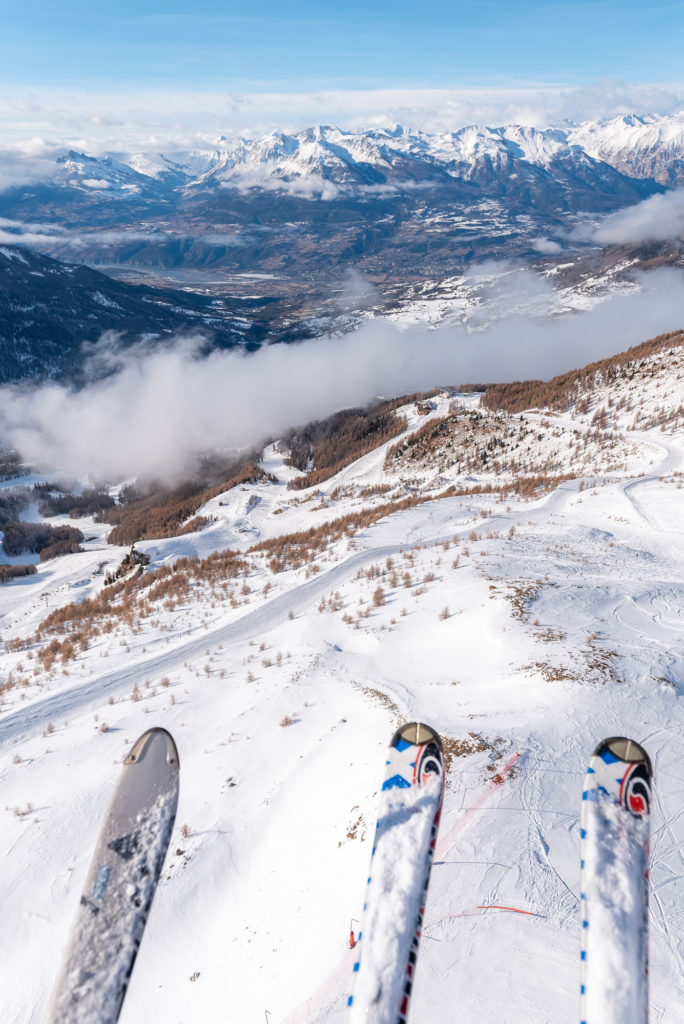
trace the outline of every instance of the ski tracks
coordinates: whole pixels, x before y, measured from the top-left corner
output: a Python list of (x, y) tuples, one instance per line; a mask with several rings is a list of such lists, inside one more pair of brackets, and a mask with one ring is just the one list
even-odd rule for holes
[[(503, 529), (520, 521), (523, 512), (517, 511), (482, 517), (478, 524), (458, 522), (458, 510), (454, 507), (453, 526), (449, 533), (423, 537), (410, 543), (403, 542), (370, 544), (326, 571), (287, 590), (229, 623), (208, 629), (196, 638), (185, 637), (162, 653), (147, 659), (136, 659), (134, 664), (100, 676), (88, 682), (54, 694), (0, 718), (0, 746), (15, 744), (44, 731), (50, 722), (99, 708), (104, 700), (130, 690), (145, 676), (168, 674), (190, 659), (203, 656), (207, 648), (221, 644), (228, 646), (259, 638), (286, 622), (290, 616), (305, 613), (320, 598), (353, 576), (358, 569), (403, 552), (435, 546), (475, 532), (478, 536), (494, 529)], [(527, 518), (536, 518), (564, 505), (576, 488), (572, 483), (561, 486), (533, 509), (523, 511)], [(365, 532), (365, 541), (371, 540), (380, 523)]]

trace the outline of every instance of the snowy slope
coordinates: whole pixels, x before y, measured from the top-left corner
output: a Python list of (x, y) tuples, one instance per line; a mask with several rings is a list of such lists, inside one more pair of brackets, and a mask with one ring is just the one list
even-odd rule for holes
[[(120, 617), (102, 618), (87, 650), (42, 669), (39, 645), (7, 645), (1, 654), (0, 769), (4, 797), (0, 820), (7, 943), (0, 967), (0, 1016), (10, 1024), (42, 1021), (101, 819), (126, 750), (152, 724), (169, 728), (180, 747), (181, 791), (176, 830), (121, 1019), (126, 1024), (166, 1019), (186, 1024), (207, 1020), (296, 1024), (342, 1021), (353, 955), (346, 948), (350, 919), (360, 917), (386, 746), (397, 721), (427, 720), (446, 738), (447, 787), (411, 1012), (413, 1024), (450, 1019), (456, 1006), (464, 1022), (536, 1020), (565, 1024), (577, 1019), (579, 801), (587, 759), (599, 738), (624, 732), (643, 742), (655, 764), (651, 922), (652, 1021), (678, 1022), (684, 992), (681, 792), (684, 588), (682, 486), (684, 384), (680, 351), (645, 362), (638, 375), (598, 389), (586, 414), (504, 416), (478, 410), (476, 396), (438, 396), (428, 420), (459, 419), (418, 457), (388, 458), (389, 443), (313, 490), (287, 491), (283, 451), (272, 445), (263, 463), (281, 482), (245, 486), (217, 497), (203, 511), (215, 519), (202, 533), (141, 544), (155, 567), (232, 546), (248, 563), (237, 574), (194, 580), (185, 593), (135, 601), (132, 625)], [(126, 553), (104, 544), (103, 527), (78, 521), (89, 540), (84, 553), (42, 564), (37, 575), (0, 588), (0, 622), (4, 642), (29, 637), (47, 611), (101, 591), (104, 571)], [(324, 524), (342, 515), (411, 497), (432, 497), (340, 536), (302, 565), (272, 572), (269, 552), (247, 553), (253, 542)], [(466, 468), (464, 454), (505, 428), (529, 472), (554, 473), (565, 482), (527, 501), (513, 493), (456, 493), (503, 482), (501, 467)], [(408, 406), (408, 436), (427, 422)], [(604, 406), (610, 419), (600, 431), (592, 418)], [(478, 436), (459, 449), (460, 429)]]

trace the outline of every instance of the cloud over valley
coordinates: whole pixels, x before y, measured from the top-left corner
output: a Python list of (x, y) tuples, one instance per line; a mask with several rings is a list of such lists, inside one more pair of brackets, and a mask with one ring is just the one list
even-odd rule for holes
[(249, 355), (235, 351), (216, 351), (203, 356), (204, 339), (187, 336), (160, 350), (145, 345), (119, 351), (113, 338), (104, 336), (92, 356), (99, 371), (106, 359), (110, 373), (78, 391), (57, 383), (34, 386), (6, 386), (0, 390), (0, 443), (16, 447), (28, 461), (48, 469), (116, 481), (139, 474), (178, 479), (203, 452), (243, 450), (310, 420), (324, 417), (337, 409), (367, 403), (379, 395), (398, 395), (439, 385), (549, 377), (625, 349), (655, 335), (682, 326), (684, 272), (661, 269), (641, 277), (639, 290), (617, 293), (587, 312), (553, 317), (510, 316), (475, 330), (453, 326), (430, 331), (426, 326), (402, 327), (380, 318), (365, 321), (356, 331), (342, 337), (314, 339), (294, 345), (271, 345)]

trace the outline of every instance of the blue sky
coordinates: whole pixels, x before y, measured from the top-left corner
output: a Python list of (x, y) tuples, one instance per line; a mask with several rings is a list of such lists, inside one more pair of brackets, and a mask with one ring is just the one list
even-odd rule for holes
[(225, 0), (197, 0), (192, 3), (120, 0), (0, 0), (0, 78), (6, 85), (66, 87), (165, 86), (256, 91), (517, 85), (531, 83), (578, 85), (608, 78), (630, 82), (664, 82), (681, 80), (681, 44), (684, 37), (684, 3), (595, 0), (588, 2), (522, 2), (515, 0), (346, 0), (336, 5), (324, 0), (236, 3)]

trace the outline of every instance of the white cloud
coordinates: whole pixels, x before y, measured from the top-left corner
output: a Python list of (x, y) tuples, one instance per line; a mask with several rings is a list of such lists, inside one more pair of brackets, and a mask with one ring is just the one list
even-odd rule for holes
[(44, 159), (57, 146), (96, 154), (107, 151), (154, 152), (208, 147), (222, 135), (254, 137), (275, 129), (297, 131), (324, 122), (346, 128), (378, 127), (396, 122), (433, 131), (452, 131), (469, 124), (497, 125), (513, 122), (541, 128), (568, 120), (606, 118), (628, 113), (672, 113), (684, 107), (684, 82), (665, 86), (605, 81), (582, 87), (535, 84), (505, 88), (394, 89), (235, 94), (231, 93), (155, 90), (134, 93), (36, 89), (19, 100), (0, 99), (0, 135), (5, 146), (21, 149), (22, 158)]
[(535, 238), (531, 243), (535, 250), (546, 255), (555, 255), (562, 252), (562, 246), (559, 242), (543, 237)]
[(52, 234), (29, 231), (16, 232), (14, 231), (7, 231), (0, 229), (0, 243), (7, 245), (13, 245), (24, 246), (41, 250), (46, 249), (52, 249), (59, 245), (64, 244), (66, 238)]
[(637, 244), (681, 238), (684, 233), (684, 190), (674, 190), (663, 194), (652, 196), (642, 202), (609, 215), (602, 220), (599, 225), (592, 228), (580, 229), (579, 235), (600, 245), (625, 244)]
[(504, 380), (548, 377), (620, 351), (647, 338), (681, 326), (684, 303), (684, 272), (662, 269), (640, 278), (641, 291), (617, 294), (588, 312), (552, 318), (510, 317), (474, 334), (461, 327), (430, 331), (423, 327), (404, 330), (382, 319), (367, 321), (356, 331), (339, 339), (315, 339), (296, 345), (273, 345), (248, 356), (240, 352), (214, 352), (200, 359), (201, 338), (183, 338), (162, 352), (143, 347), (122, 354), (112, 350), (112, 340), (104, 338), (98, 358), (108, 357), (114, 373), (78, 392), (54, 383), (37, 388), (9, 387), (0, 388), (0, 440), (17, 447), (29, 460), (56, 469), (120, 479), (134, 473), (177, 475), (202, 451), (246, 447), (282, 432), (289, 426), (325, 416), (336, 409), (369, 401), (377, 394), (396, 394), (468, 380)]
[(293, 177), (285, 179), (273, 173), (275, 166), (265, 165), (233, 170), (227, 178), (221, 182), (221, 188), (234, 189), (243, 194), (256, 187), (262, 190), (280, 192), (299, 198), (328, 201), (335, 199), (338, 195), (340, 190), (337, 185), (315, 174)]

